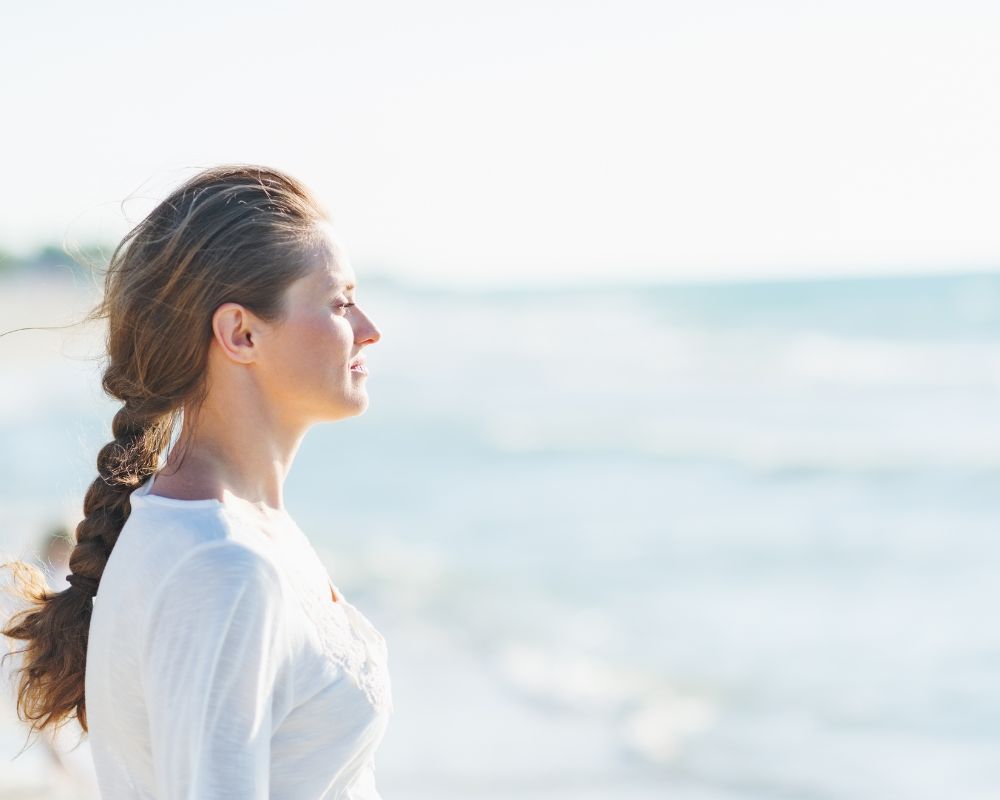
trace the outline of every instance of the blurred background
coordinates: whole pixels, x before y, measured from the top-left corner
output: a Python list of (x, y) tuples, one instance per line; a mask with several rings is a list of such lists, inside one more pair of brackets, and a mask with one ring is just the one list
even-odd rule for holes
[[(3, 10), (2, 87), (4, 191), (0, 193), (0, 330), (73, 323), (98, 299), (98, 280), (89, 270), (168, 190), (202, 167), (236, 160), (277, 166), (305, 180), (327, 204), (359, 280), (358, 300), (383, 333), (368, 355), (370, 408), (363, 416), (310, 431), (286, 483), (287, 505), (322, 555), (334, 580), (388, 638), (396, 710), (375, 762), (386, 799), (527, 798), (729, 800), (737, 798), (995, 798), (1000, 779), (1000, 643), (994, 622), (1000, 561), (1000, 230), (996, 187), (1000, 184), (1000, 8), (989, 2), (569, 2), (171, 3), (100, 2), (23, 4)], [(100, 329), (13, 331), (0, 342), (0, 554), (35, 560), (62, 586), (65, 535), (72, 535), (116, 406), (99, 391)], [(26, 732), (5, 693), (0, 720), (0, 798), (95, 798), (88, 752), (71, 728), (20, 753)]]

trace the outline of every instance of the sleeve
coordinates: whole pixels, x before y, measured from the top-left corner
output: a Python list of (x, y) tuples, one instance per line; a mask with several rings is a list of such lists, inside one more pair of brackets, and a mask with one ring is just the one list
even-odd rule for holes
[(286, 648), (280, 579), (273, 565), (254, 551), (231, 542), (216, 542), (196, 548), (173, 568), (155, 592), (148, 617), (142, 651), (141, 676), (147, 708), (157, 797), (163, 800), (230, 798), (267, 798), (269, 793), (271, 736), (274, 693)]

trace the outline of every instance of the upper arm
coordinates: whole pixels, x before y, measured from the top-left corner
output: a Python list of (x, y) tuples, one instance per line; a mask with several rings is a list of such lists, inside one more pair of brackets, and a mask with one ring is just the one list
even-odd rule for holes
[(267, 798), (269, 789), (270, 748), (274, 691), (282, 656), (287, 650), (284, 636), (281, 586), (276, 570), (266, 559), (247, 548), (228, 542), (216, 542), (196, 548), (174, 567), (155, 592), (147, 621), (141, 664), (141, 676), (148, 713), (157, 796), (169, 800), (176, 798)]

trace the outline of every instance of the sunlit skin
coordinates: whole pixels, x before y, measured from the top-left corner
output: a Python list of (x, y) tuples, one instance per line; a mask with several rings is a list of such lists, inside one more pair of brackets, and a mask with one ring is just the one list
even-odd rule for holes
[[(193, 427), (186, 419), (178, 441), (153, 486), (152, 494), (179, 499), (213, 498), (245, 507), (265, 520), (284, 517), (283, 483), (306, 431), (317, 422), (334, 421), (362, 414), (367, 408), (366, 375), (349, 369), (349, 362), (382, 337), (379, 330), (357, 302), (355, 274), (330, 225), (322, 225), (333, 258), (318, 261), (309, 274), (290, 285), (286, 295), (287, 316), (280, 322), (270, 325), (236, 302), (223, 303), (212, 315), (213, 336), (208, 361), (208, 397)], [(176, 470), (181, 448), (185, 450), (183, 463)]]

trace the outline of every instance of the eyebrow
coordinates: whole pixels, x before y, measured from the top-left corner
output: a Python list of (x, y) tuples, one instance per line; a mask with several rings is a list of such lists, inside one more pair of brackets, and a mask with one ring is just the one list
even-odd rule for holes
[(348, 291), (352, 291), (356, 289), (356, 285), (352, 283), (345, 285), (337, 281), (333, 281), (328, 284), (327, 290), (330, 291), (336, 290), (341, 288)]

